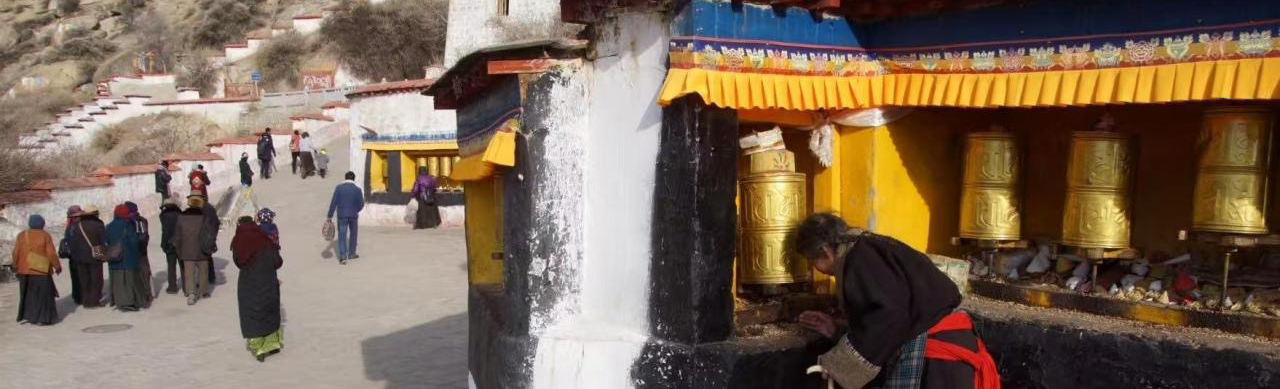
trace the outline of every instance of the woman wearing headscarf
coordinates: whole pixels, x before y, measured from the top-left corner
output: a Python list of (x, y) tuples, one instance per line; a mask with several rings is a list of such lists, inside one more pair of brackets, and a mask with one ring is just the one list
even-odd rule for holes
[(131, 312), (147, 307), (151, 300), (141, 273), (142, 268), (139, 236), (132, 218), (132, 214), (126, 205), (121, 204), (114, 207), (114, 218), (106, 227), (106, 246), (120, 245), (121, 249), (120, 261), (109, 262), (111, 299), (111, 304), (121, 311)]
[(432, 228), (436, 227), (441, 223), (441, 219), (438, 207), (436, 203), (436, 198), (438, 186), (437, 180), (428, 171), (426, 167), (419, 167), (418, 176), (415, 182), (411, 193), (413, 198), (418, 202), (414, 226), (414, 229)]
[(794, 246), (799, 253), (810, 259), (817, 270), (835, 276), (839, 288), (838, 297), (847, 322), (843, 335), (835, 319), (825, 313), (813, 311), (805, 312), (800, 316), (800, 323), (838, 342), (832, 349), (818, 358), (818, 363), (829, 377), (845, 388), (879, 387), (884, 388), (957, 388), (998, 389), (1000, 384), (993, 360), (973, 331), (970, 319), (964, 312), (957, 311), (961, 298), (958, 289), (925, 255), (890, 237), (873, 234), (849, 227), (838, 217), (831, 214), (815, 214), (802, 221), (794, 236)]
[[(77, 205), (73, 205), (68, 208), (66, 222), (62, 241), (59, 242), (59, 257), (70, 261), (72, 254), (70, 250), (75, 225), (82, 213), (82, 209)], [(77, 267), (71, 266), (68, 262), (70, 273), (73, 301), (78, 305), (82, 303), (82, 297), (80, 287), (80, 283), (76, 282), (78, 274)]]
[(99, 217), (99, 211), (94, 206), (86, 206), (71, 230), (73, 236), (69, 239), (71, 255), (71, 265), (75, 270), (74, 282), (79, 285), (81, 296), (81, 305), (87, 308), (97, 308), (102, 304), (103, 282), (103, 261), (95, 254), (102, 254), (105, 249), (105, 225)]
[(30, 215), (28, 222), (29, 229), (18, 234), (15, 240), (15, 246), (12, 255), (13, 264), (19, 280), (19, 304), (17, 321), (40, 325), (49, 325), (55, 323), (59, 317), (56, 311), (55, 299), (58, 295), (51, 274), (60, 274), (62, 270), (51, 236), (43, 230), (46, 221), (39, 215)]
[(281, 249), (278, 226), (274, 222), (275, 212), (268, 208), (263, 208), (257, 212), (257, 221), (261, 229), (270, 238), (276, 249)]
[(269, 236), (257, 225), (251, 217), (245, 216), (238, 220), (236, 232), (231, 244), (233, 259), (236, 265), (240, 269), (238, 283), (238, 302), (242, 336), (247, 339), (247, 347), (257, 360), (261, 362), (269, 355), (277, 353), (283, 346), (283, 338), (281, 325), (279, 282), (276, 271), (283, 265), (278, 249)]

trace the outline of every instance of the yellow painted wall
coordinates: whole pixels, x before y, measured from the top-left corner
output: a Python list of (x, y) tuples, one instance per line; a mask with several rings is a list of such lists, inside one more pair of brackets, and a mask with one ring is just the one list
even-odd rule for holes
[(947, 116), (918, 112), (875, 130), (874, 228), (876, 232), (894, 237), (919, 250), (933, 253), (952, 254), (957, 252), (949, 240), (958, 232), (960, 168), (961, 150), (954, 136), (958, 129), (950, 123)]
[(400, 191), (403, 193), (408, 193), (412, 191), (413, 185), (416, 180), (417, 174), (417, 168), (415, 159), (408, 153), (404, 152), (394, 152), (400, 157), (400, 182), (401, 186)]
[(486, 285), (501, 284), (503, 279), (503, 261), (493, 259), (493, 253), (503, 252), (502, 195), (501, 177), (496, 176), (477, 181), (469, 181), (465, 183), (465, 228), (467, 243), (470, 285)]
[(370, 164), (368, 173), (370, 182), (370, 192), (385, 192), (387, 189), (387, 184), (384, 178), (387, 167), (386, 158), (387, 152), (373, 152), (371, 156)]

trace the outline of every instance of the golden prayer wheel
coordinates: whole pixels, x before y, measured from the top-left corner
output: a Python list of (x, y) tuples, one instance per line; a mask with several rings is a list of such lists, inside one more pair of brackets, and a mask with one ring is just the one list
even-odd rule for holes
[(439, 157), (427, 157), (427, 163), (428, 173), (433, 176), (438, 177), (440, 176), (440, 170)]
[(788, 237), (805, 216), (806, 208), (806, 179), (804, 174), (794, 172), (794, 159), (790, 151), (776, 150), (752, 154), (752, 172), (740, 181), (741, 199), (741, 247), (738, 268), (739, 272), (738, 281), (743, 284), (782, 284), (798, 282), (806, 282), (810, 279), (809, 262), (788, 246)]
[(977, 132), (967, 135), (961, 205), (959, 235), (964, 238), (988, 240), (1018, 240), (1020, 236), (1020, 200), (1018, 191), (1019, 169), (1018, 149), (1014, 135), (1006, 132)]
[(1266, 217), (1272, 118), (1270, 111), (1264, 108), (1219, 108), (1206, 111), (1200, 138), (1201, 145), (1197, 179), (1195, 185), (1192, 226), (1193, 230), (1242, 234), (1264, 234), (1268, 232)]
[(1065, 202), (1062, 239), (1064, 244), (1084, 248), (1128, 248), (1130, 240), (1130, 137), (1126, 134), (1107, 131), (1077, 131), (1072, 133), (1067, 176), (1067, 194)]
[(440, 169), (442, 177), (447, 177), (451, 175), (452, 171), (452, 159), (449, 157), (440, 157)]

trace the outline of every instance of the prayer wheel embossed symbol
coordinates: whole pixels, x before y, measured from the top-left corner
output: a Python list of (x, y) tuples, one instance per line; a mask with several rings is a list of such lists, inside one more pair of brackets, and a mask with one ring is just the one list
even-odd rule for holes
[(1201, 149), (1193, 205), (1193, 230), (1245, 234), (1266, 234), (1268, 230), (1265, 219), (1270, 161), (1272, 116), (1269, 110), (1254, 108), (1221, 108), (1206, 111), (1200, 137)]
[(806, 281), (810, 278), (808, 261), (797, 254), (788, 245), (788, 236), (804, 218), (806, 205), (805, 176), (800, 173), (776, 171), (752, 174), (740, 180), (742, 208), (741, 248), (739, 262), (739, 282), (746, 284), (780, 284)]
[(962, 192), (959, 235), (964, 238), (998, 240), (1016, 240), (1020, 238), (1020, 201), (1018, 191), (1019, 166), (1018, 151), (1013, 134), (1001, 132), (980, 132), (969, 134), (967, 138)]
[(1089, 248), (1125, 248), (1129, 246), (1130, 232), (1129, 200), (1130, 182), (1130, 141), (1126, 134), (1103, 131), (1073, 131), (1067, 179), (1067, 196), (1065, 201), (1062, 240), (1067, 245)]

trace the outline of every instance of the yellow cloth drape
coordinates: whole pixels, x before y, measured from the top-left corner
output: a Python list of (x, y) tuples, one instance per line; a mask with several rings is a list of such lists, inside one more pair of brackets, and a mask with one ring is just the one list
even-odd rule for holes
[(483, 152), (461, 158), (453, 167), (453, 171), (450, 178), (456, 181), (474, 181), (483, 179), (491, 176), (497, 166), (515, 166), (514, 156), (516, 144), (515, 132), (507, 131), (498, 131), (491, 137)]
[(1280, 58), (1250, 58), (1135, 67), (990, 74), (897, 74), (866, 76), (816, 76), (739, 73), (700, 69), (670, 69), (658, 102), (664, 106), (683, 95), (696, 94), (711, 105), (736, 109), (789, 109), (794, 110), (849, 109), (895, 106), (1011, 107), (1063, 106), (1133, 103), (1153, 103), (1224, 99), (1280, 99)]

